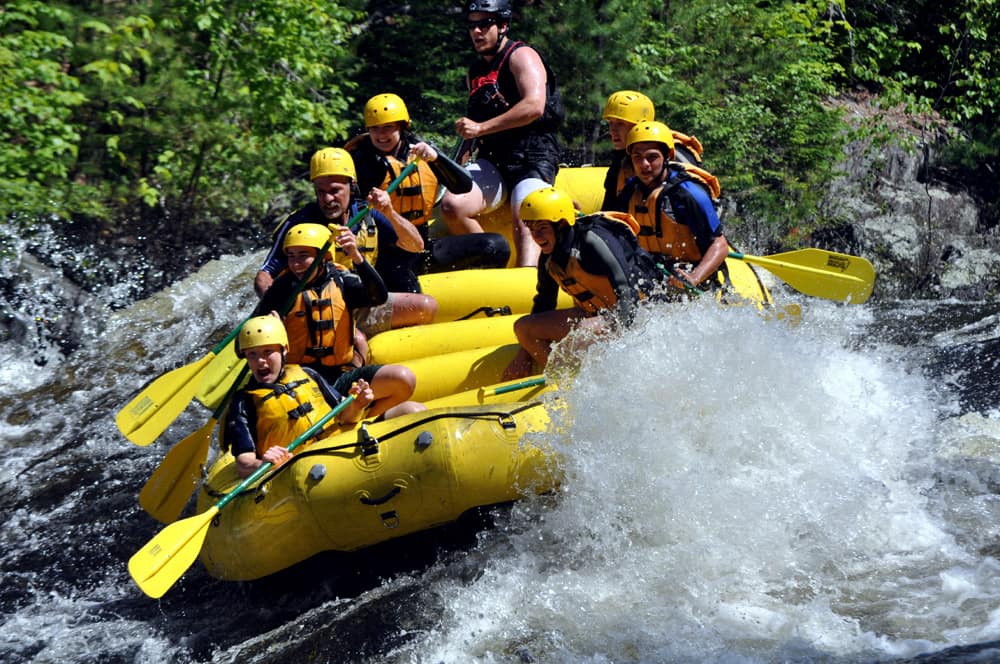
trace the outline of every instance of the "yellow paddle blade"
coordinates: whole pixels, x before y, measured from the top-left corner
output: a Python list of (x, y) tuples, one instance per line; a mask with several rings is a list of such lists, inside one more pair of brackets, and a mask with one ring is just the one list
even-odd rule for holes
[(158, 378), (145, 388), (116, 415), (115, 422), (118, 428), (124, 436), (137, 445), (146, 446), (153, 442), (185, 409), (194, 396), (200, 383), (201, 373), (214, 357), (214, 353), (210, 352), (198, 361), (173, 370)]
[(143, 592), (150, 597), (159, 598), (176, 582), (193, 563), (198, 556), (212, 520), (219, 511), (218, 506), (213, 506), (203, 513), (174, 523), (165, 528), (130, 558), (128, 565), (130, 575)]
[(213, 430), (218, 422), (213, 416), (202, 428), (188, 436), (172, 447), (144, 486), (139, 495), (139, 504), (152, 517), (165, 524), (174, 522), (181, 514), (201, 476), (201, 467), (206, 463)]
[(195, 396), (200, 403), (213, 411), (225, 397), (237, 376), (245, 364), (244, 360), (236, 355), (235, 341), (232, 341), (219, 351), (216, 356), (206, 368)]
[(809, 248), (765, 257), (752, 256), (730, 251), (729, 256), (766, 268), (793, 288), (805, 294), (841, 302), (860, 304), (868, 300), (872, 292), (875, 276), (874, 268), (869, 261), (860, 257), (813, 248)]

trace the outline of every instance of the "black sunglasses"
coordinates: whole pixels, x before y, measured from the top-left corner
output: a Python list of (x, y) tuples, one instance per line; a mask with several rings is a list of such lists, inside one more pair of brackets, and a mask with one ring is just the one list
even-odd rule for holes
[(497, 19), (493, 17), (489, 17), (478, 20), (469, 20), (466, 24), (468, 30), (470, 31), (475, 29), (486, 30), (498, 23)]

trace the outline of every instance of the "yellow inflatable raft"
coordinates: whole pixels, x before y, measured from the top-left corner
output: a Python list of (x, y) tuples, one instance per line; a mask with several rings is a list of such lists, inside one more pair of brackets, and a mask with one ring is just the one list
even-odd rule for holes
[[(224, 580), (250, 580), (272, 574), (323, 551), (351, 551), (456, 520), (469, 509), (516, 500), (528, 494), (549, 491), (557, 485), (558, 469), (553, 457), (528, 434), (545, 431), (550, 421), (538, 395), (546, 388), (536, 385), (505, 393), (500, 389), (470, 391), (430, 405), (428, 410), (334, 435), (300, 449), (291, 461), (272, 471), (231, 501), (210, 526), (199, 557), (210, 574)], [(198, 513), (207, 510), (240, 483), (232, 456), (225, 454), (214, 463), (198, 496)]]

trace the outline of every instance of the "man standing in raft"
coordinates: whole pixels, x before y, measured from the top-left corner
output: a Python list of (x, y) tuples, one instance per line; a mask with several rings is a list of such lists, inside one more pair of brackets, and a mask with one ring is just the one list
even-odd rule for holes
[(512, 215), (512, 234), (518, 267), (537, 265), (538, 249), (518, 216), (521, 202), (533, 191), (553, 185), (558, 167), (559, 148), (556, 133), (564, 114), (553, 73), (535, 50), (523, 42), (509, 40), (508, 35), (512, 14), (509, 0), (472, 0), (465, 5), (466, 24), (476, 55), (467, 75), (469, 94), (467, 114), (455, 122), (456, 132), (464, 139), (463, 152), (477, 151), (477, 160), (468, 166), (476, 185), (471, 192), (459, 195), (448, 192), (441, 201), (442, 215), (452, 235), (482, 231), (476, 215), (495, 209), (509, 196)]
[[(599, 334), (611, 329), (614, 325), (631, 323), (638, 302), (663, 286), (665, 275), (638, 245), (635, 235), (638, 225), (628, 215), (611, 212), (601, 212), (577, 219), (570, 195), (553, 188), (547, 188), (528, 194), (519, 211), (542, 255), (538, 265), (537, 291), (531, 314), (516, 320), (514, 329), (521, 348), (504, 373), (504, 381), (522, 378), (545, 368), (552, 345), (577, 327)], [(571, 296), (575, 303), (571, 309), (555, 309), (560, 288)]]
[[(345, 398), (313, 370), (286, 363), (288, 341), (285, 328), (276, 316), (260, 316), (249, 319), (242, 327), (237, 337), (237, 353), (247, 361), (253, 378), (236, 394), (225, 418), (224, 444), (228, 444), (236, 460), (237, 470), (241, 477), (247, 477), (265, 462), (278, 466), (292, 457), (286, 446), (333, 409)], [(359, 379), (348, 391), (356, 398), (333, 420), (336, 425), (352, 424), (359, 420), (374, 396), (367, 382)], [(320, 438), (324, 433), (319, 431), (314, 438)]]

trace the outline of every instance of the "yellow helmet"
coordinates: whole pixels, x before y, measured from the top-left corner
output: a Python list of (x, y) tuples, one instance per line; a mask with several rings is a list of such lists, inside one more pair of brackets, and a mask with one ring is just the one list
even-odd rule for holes
[(654, 142), (662, 144), (667, 147), (667, 154), (664, 156), (668, 159), (672, 159), (674, 155), (674, 141), (672, 133), (668, 126), (664, 123), (653, 121), (637, 123), (628, 133), (626, 139), (626, 150), (631, 154), (631, 146), (636, 143), (643, 142)]
[(364, 110), (365, 126), (370, 127), (395, 122), (404, 122), (408, 129), (410, 125), (410, 117), (406, 105), (400, 97), (391, 93), (383, 93), (370, 98), (366, 104)]
[(316, 223), (302, 223), (294, 226), (287, 231), (283, 240), (282, 248), (287, 254), (287, 249), (292, 246), (300, 246), (311, 247), (319, 250), (326, 246), (330, 239), (331, 235), (331, 231), (327, 226)]
[(269, 345), (280, 345), (284, 350), (288, 350), (288, 340), (286, 331), (282, 321), (275, 317), (268, 315), (250, 318), (244, 323), (237, 336), (236, 350), (238, 357), (245, 357), (245, 349)]
[(655, 119), (655, 112), (653, 102), (644, 94), (630, 90), (621, 90), (610, 95), (603, 112), (603, 119), (617, 119), (635, 124), (645, 121), (651, 121)]
[(564, 192), (553, 187), (547, 187), (535, 191), (526, 196), (520, 207), (520, 217), (523, 222), (546, 221), (554, 223), (565, 221), (570, 225), (574, 225), (576, 218), (576, 212), (571, 197)]
[(345, 150), (341, 148), (323, 148), (313, 154), (310, 163), (310, 180), (314, 180), (319, 177), (336, 175), (349, 177), (353, 181), (357, 181), (356, 169), (351, 155)]

